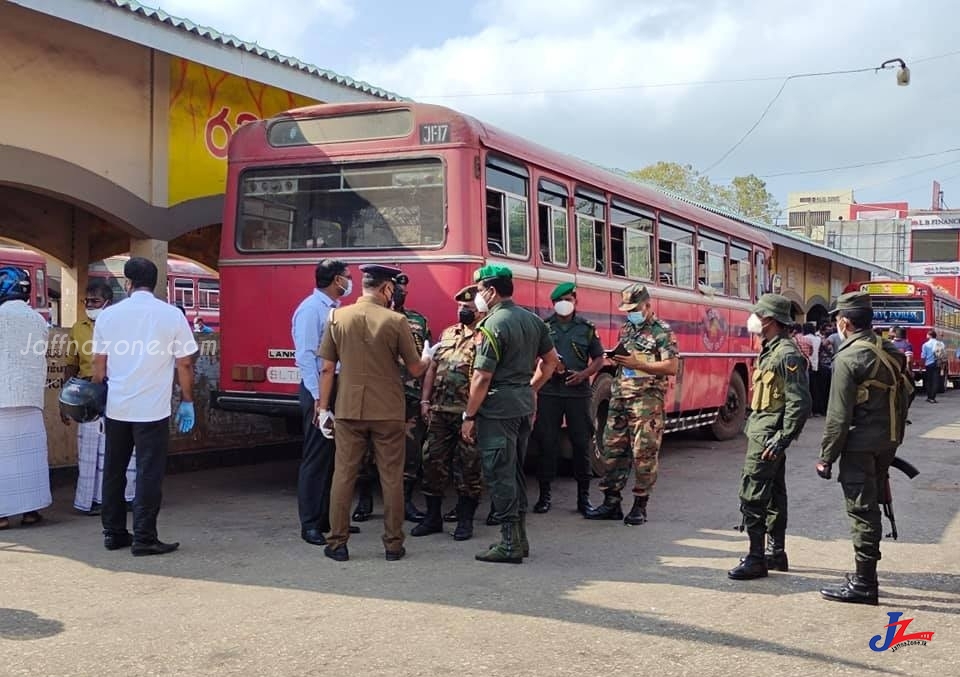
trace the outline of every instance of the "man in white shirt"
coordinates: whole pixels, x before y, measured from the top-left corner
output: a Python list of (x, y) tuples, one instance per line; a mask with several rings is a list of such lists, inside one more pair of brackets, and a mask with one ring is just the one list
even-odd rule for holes
[[(156, 524), (161, 502), (161, 488), (169, 446), (169, 425), (174, 369), (178, 375), (182, 398), (176, 417), (179, 432), (186, 433), (194, 427), (195, 414), (192, 399), (193, 357), (198, 348), (185, 316), (175, 307), (154, 297), (158, 274), (157, 266), (145, 258), (133, 257), (124, 266), (128, 298), (102, 311), (94, 327), (94, 382), (108, 384), (105, 417), (106, 442), (101, 514), (105, 548), (114, 550), (129, 546), (134, 556), (165, 554), (177, 549), (180, 543), (162, 543), (158, 537)], [(133, 538), (126, 528), (126, 507), (124, 497), (126, 470), (136, 445), (137, 484), (133, 509)]]

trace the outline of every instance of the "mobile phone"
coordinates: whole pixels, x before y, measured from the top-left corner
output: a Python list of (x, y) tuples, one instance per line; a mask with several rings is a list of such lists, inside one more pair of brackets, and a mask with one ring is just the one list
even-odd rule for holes
[(608, 358), (612, 358), (614, 356), (628, 356), (629, 352), (621, 341), (614, 349), (605, 351), (604, 355)]

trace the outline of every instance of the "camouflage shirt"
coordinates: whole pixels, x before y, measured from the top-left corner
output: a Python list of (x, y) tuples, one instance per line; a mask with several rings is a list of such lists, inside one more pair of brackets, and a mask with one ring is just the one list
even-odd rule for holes
[(464, 411), (469, 397), (469, 391), (476, 351), (475, 330), (458, 323), (444, 330), (440, 336), (438, 348), (433, 359), (436, 363), (431, 400), (433, 410), (457, 413)]
[[(636, 357), (643, 361), (654, 362), (680, 357), (676, 338), (669, 325), (659, 320), (655, 315), (651, 314), (642, 325), (637, 326), (630, 322), (625, 322), (620, 329), (618, 340)], [(642, 396), (664, 397), (669, 383), (669, 376), (651, 375), (641, 371), (618, 366), (612, 385), (611, 394), (614, 398), (631, 398)]]
[(751, 406), (752, 411), (746, 425), (746, 436), (754, 442), (765, 445), (778, 435), (784, 436), (791, 442), (799, 436), (810, 413), (811, 407), (811, 396), (809, 391), (807, 362), (796, 343), (783, 333), (764, 342), (754, 371)]
[[(418, 350), (422, 353), (424, 347), (425, 341), (432, 341), (432, 337), (429, 330), (426, 318), (421, 314), (410, 309), (406, 309), (401, 313), (406, 316)], [(421, 399), (422, 387), (422, 381), (418, 378), (413, 377), (406, 368), (403, 368), (403, 379), (405, 396), (408, 400), (417, 402)]]

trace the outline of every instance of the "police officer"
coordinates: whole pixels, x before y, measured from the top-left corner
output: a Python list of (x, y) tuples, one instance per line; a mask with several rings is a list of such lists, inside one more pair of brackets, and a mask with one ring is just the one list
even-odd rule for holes
[(459, 499), (456, 508), (458, 523), (453, 535), (455, 540), (466, 540), (472, 537), (474, 516), (482, 490), (482, 468), (479, 451), (476, 446), (465, 441), (460, 434), (463, 413), (467, 404), (476, 351), (475, 328), (480, 315), (475, 308), (476, 286), (468, 286), (458, 292), (454, 297), (458, 304), (458, 322), (443, 331), (437, 345), (437, 351), (423, 381), (423, 398), (421, 412), (428, 425), (426, 443), (423, 454), (423, 488), (427, 503), (427, 517), (410, 531), (412, 536), (421, 536), (442, 531), (443, 521), (441, 516), (443, 495), (449, 469), (452, 465), (454, 481)]
[[(348, 308), (332, 309), (319, 351), (322, 364), (317, 426), (327, 438), (336, 437), (336, 455), (330, 503), (331, 530), (324, 555), (337, 561), (348, 561), (349, 507), (357, 475), (369, 445), (373, 445), (384, 503), (384, 546), (387, 561), (396, 561), (404, 556), (402, 475), (406, 418), (404, 396), (398, 360), (402, 359), (411, 375), (416, 378), (424, 373), (432, 357), (433, 349), (427, 344), (419, 354), (405, 317), (387, 308), (392, 297), (399, 270), (387, 266), (369, 265), (363, 267), (363, 296)], [(336, 420), (329, 408), (334, 390), (334, 374), (337, 361), (341, 364), (336, 386)]]
[[(793, 323), (790, 300), (778, 294), (764, 294), (757, 302), (746, 325), (750, 333), (762, 336), (762, 347), (753, 376), (752, 411), (746, 426), (747, 448), (741, 481), (740, 496), (743, 527), (747, 530), (750, 541), (749, 554), (727, 574), (733, 580), (748, 580), (767, 576), (769, 569), (788, 571), (788, 563), (785, 547), (785, 533), (787, 522), (787, 497), (785, 479), (785, 450), (800, 434), (811, 411), (811, 400), (806, 359), (789, 335)], [(765, 554), (765, 538), (769, 533), (769, 543)]]
[(831, 314), (836, 316), (837, 328), (843, 340), (833, 362), (833, 375), (817, 471), (823, 479), (831, 479), (831, 465), (839, 459), (840, 464), (838, 476), (843, 492), (846, 511), (851, 520), (856, 572), (848, 575), (842, 584), (821, 589), (821, 595), (827, 600), (878, 605), (877, 563), (880, 558), (881, 512), (879, 501), (886, 483), (889, 467), (902, 440), (909, 401), (901, 385), (907, 378), (905, 357), (893, 343), (875, 336), (872, 328), (873, 310), (870, 296), (862, 292), (852, 292), (840, 296)]
[(559, 361), (546, 326), (538, 316), (518, 306), (513, 300), (513, 273), (505, 266), (489, 265), (475, 271), (474, 279), (478, 287), (476, 302), (477, 310), (489, 313), (478, 325), (476, 355), (468, 402), (464, 412), (461, 433), (466, 441), (477, 444), (480, 449), (486, 483), (490, 489), (494, 511), (501, 524), (501, 541), (475, 556), (478, 561), (520, 563), (530, 552), (524, 523), (527, 504), (523, 464), (534, 412), (536, 394), (551, 376)]
[[(679, 368), (679, 352), (675, 336), (669, 326), (654, 315), (648, 289), (639, 282), (622, 289), (619, 310), (627, 315), (619, 333), (619, 342), (611, 358), (617, 365), (602, 443), (605, 474), (600, 484), (605, 496), (603, 504), (587, 511), (585, 517), (592, 520), (622, 520), (629, 526), (641, 525), (647, 521), (646, 506), (658, 473), (658, 457), (663, 435), (665, 415), (664, 402), (669, 376), (675, 376)], [(634, 502), (631, 510), (625, 518), (621, 508), (621, 491), (626, 483), (631, 466), (635, 467)]]
[(551, 482), (556, 476), (560, 431), (565, 418), (573, 455), (573, 470), (577, 485), (577, 511), (584, 515), (592, 507), (589, 502), (589, 488), (591, 475), (590, 456), (590, 444), (593, 431), (590, 410), (592, 394), (591, 379), (604, 366), (603, 349), (593, 323), (576, 314), (576, 288), (574, 283), (566, 282), (556, 286), (550, 296), (555, 311), (545, 321), (561, 361), (558, 369), (539, 393), (534, 434), (539, 446), (538, 469), (539, 497), (533, 508), (534, 513), (547, 513), (551, 507)]

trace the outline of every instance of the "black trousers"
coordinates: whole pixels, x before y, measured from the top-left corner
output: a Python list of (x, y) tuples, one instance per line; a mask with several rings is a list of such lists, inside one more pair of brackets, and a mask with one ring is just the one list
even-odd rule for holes
[[(303, 449), (298, 478), (298, 507), (301, 530), (318, 529), (323, 532), (329, 531), (330, 499), (335, 457), (335, 447), (334, 440), (326, 438), (313, 423), (315, 412), (315, 400), (301, 381), (299, 393), (299, 401), (302, 415), (303, 429)], [(335, 403), (336, 384), (329, 403), (332, 411)]]
[(557, 464), (560, 447), (560, 437), (562, 422), (566, 419), (568, 436), (572, 447), (573, 474), (577, 481), (588, 481), (592, 476), (590, 464), (591, 442), (593, 427), (590, 417), (590, 407), (591, 399), (587, 397), (563, 397), (541, 394), (538, 398), (537, 413), (533, 433), (539, 445), (539, 454), (537, 464), (537, 479), (545, 483), (554, 480), (557, 474)]
[(812, 404), (812, 413), (822, 415), (826, 415), (832, 374), (830, 369), (822, 366), (818, 371), (809, 370), (809, 386), (811, 394)]
[(104, 535), (117, 535), (127, 533), (127, 514), (125, 498), (126, 471), (135, 446), (137, 451), (136, 458), (136, 491), (133, 507), (133, 539), (135, 543), (149, 544), (158, 540), (157, 529), (157, 520), (162, 498), (162, 482), (165, 472), (169, 446), (169, 416), (158, 421), (146, 422), (128, 422), (105, 418), (105, 452), (103, 478), (101, 516)]
[(926, 397), (929, 399), (936, 399), (939, 388), (939, 380), (940, 376), (939, 371), (939, 367), (936, 363), (931, 365), (926, 365), (924, 375), (924, 385), (926, 393)]

